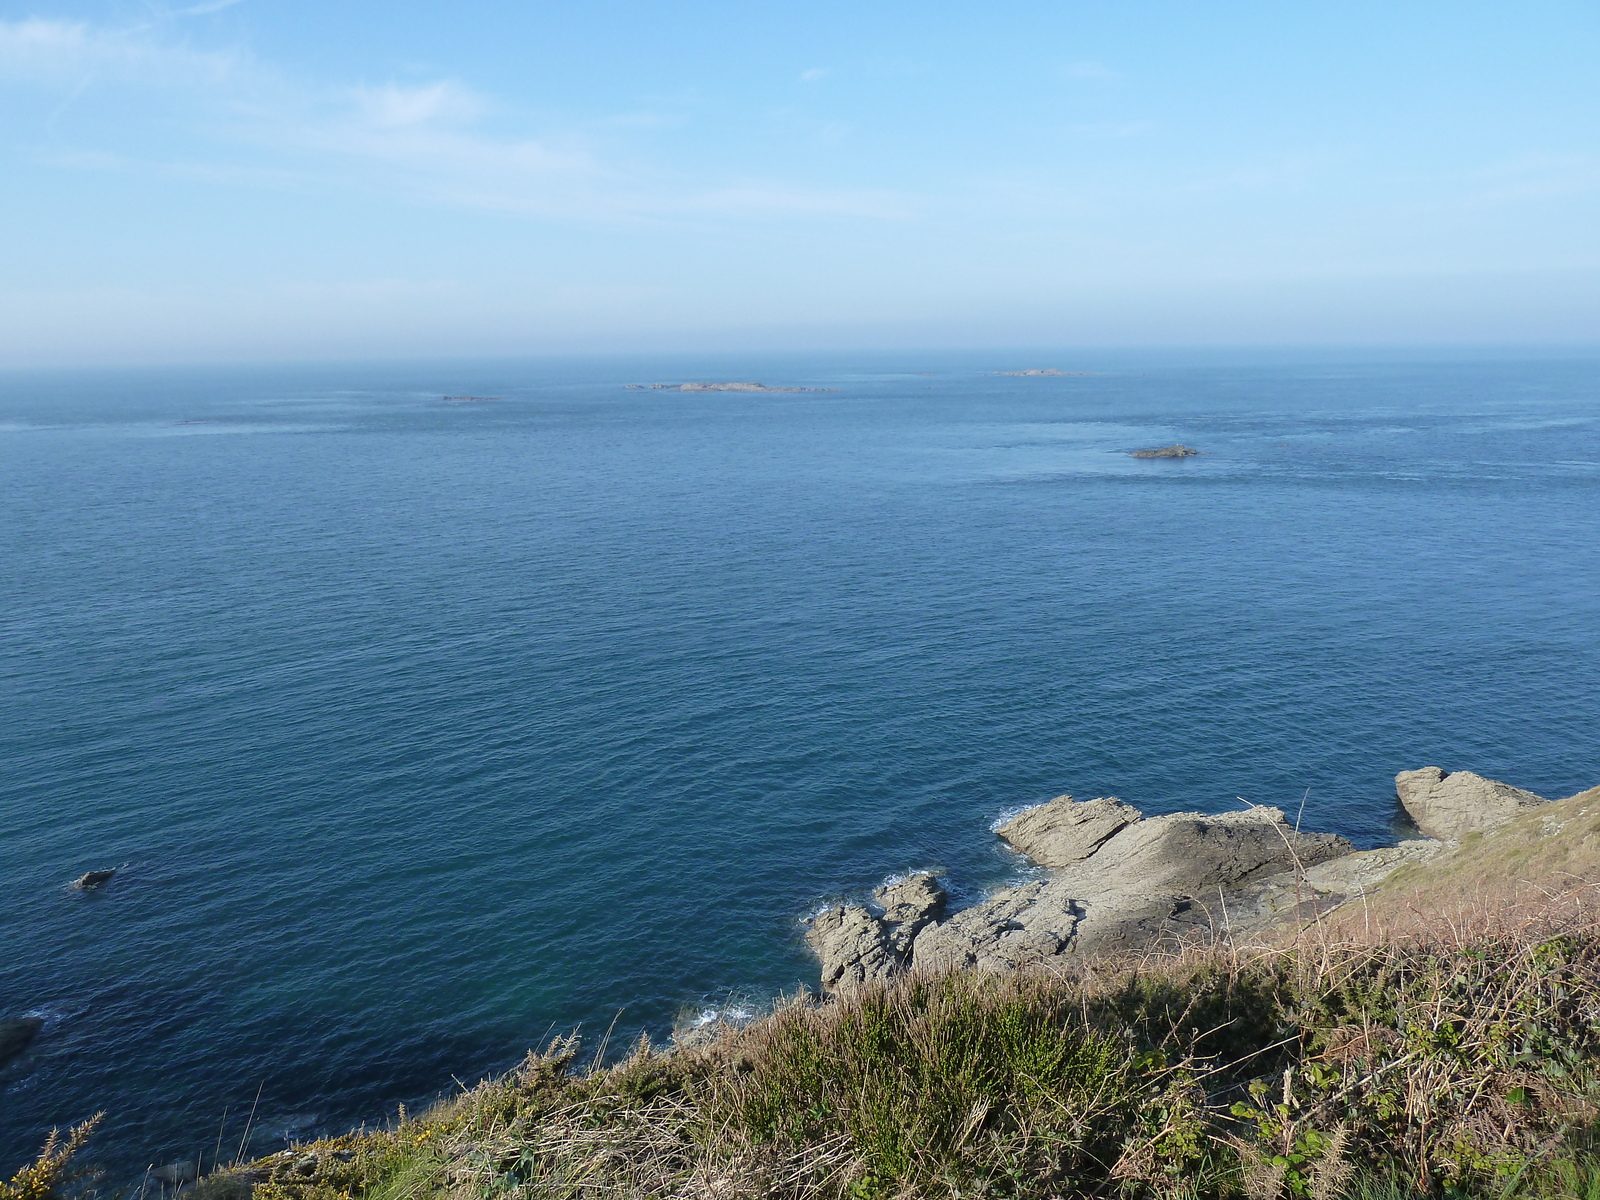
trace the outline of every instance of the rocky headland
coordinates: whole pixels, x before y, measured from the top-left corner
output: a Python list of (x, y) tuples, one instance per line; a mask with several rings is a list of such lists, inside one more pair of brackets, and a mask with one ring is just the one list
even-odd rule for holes
[[(1541, 796), (1475, 774), (1428, 767), (1396, 776), (1397, 798), (1424, 837), (1362, 852), (1334, 833), (1301, 832), (1278, 808), (1259, 807), (1217, 815), (1188, 812), (1149, 817), (1113, 796), (1079, 802), (1066, 794), (1015, 816), (997, 828), (999, 837), (1049, 872), (1044, 878), (1001, 889), (975, 905), (947, 914), (948, 898), (935, 877), (918, 873), (878, 889), (873, 905), (839, 904), (812, 919), (806, 937), (821, 962), (822, 986), (834, 994), (907, 973), (972, 969), (991, 972), (1082, 960), (1096, 953), (1149, 950), (1267, 938), (1362, 899), (1402, 869), (1450, 857), (1464, 845), (1534, 810), (1559, 811)], [(1562, 801), (1600, 800), (1599, 790)]]

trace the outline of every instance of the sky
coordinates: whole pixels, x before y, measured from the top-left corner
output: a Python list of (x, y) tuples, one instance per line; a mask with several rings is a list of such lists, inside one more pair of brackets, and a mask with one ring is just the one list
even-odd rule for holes
[(677, 0), (383, 0), (0, 0), (0, 367), (625, 351), (1017, 346), (1600, 344), (1600, 2), (1584, 1), (975, 0)]

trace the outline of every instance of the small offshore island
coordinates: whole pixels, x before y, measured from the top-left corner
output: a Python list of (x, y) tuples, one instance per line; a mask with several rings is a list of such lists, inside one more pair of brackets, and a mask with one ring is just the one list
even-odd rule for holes
[(838, 392), (838, 388), (813, 388), (793, 386), (772, 387), (756, 382), (735, 381), (731, 382), (702, 382), (634, 384), (623, 385), (628, 389), (673, 390), (688, 392), (752, 392), (775, 393), (824, 392)]
[[(839, 904), (813, 919), (807, 938), (821, 959), (825, 998), (802, 992), (747, 1023), (715, 1023), (657, 1047), (646, 1036), (612, 1065), (560, 1035), (512, 1069), (424, 1112), (248, 1161), (176, 1162), (151, 1170), (144, 1191), (209, 1200), (652, 1198), (656, 1200), (936, 1200), (1116, 1197), (1131, 1200), (1441, 1200), (1478, 1196), (1591, 1200), (1600, 1163), (1600, 786), (1556, 802), (1473, 773), (1428, 767), (1398, 774), (1395, 793), (1423, 837), (1361, 852), (1337, 835), (1302, 831), (1277, 808), (1148, 817), (1116, 798), (1054, 799), (1010, 818), (996, 833), (1049, 873), (954, 912), (933, 875), (918, 872), (877, 890), (874, 904)], [(69, 1162), (91, 1136), (98, 1116), (57, 1142), (1, 1192), (8, 1200), (53, 1200), (70, 1195)], [(14, 1053), (37, 1031), (14, 1023), (2, 1032)]]
[(1131, 452), (1131, 457), (1142, 459), (1156, 459), (1181, 458), (1199, 455), (1202, 451), (1180, 444), (1175, 444), (1170, 446), (1148, 449), (1142, 449)]

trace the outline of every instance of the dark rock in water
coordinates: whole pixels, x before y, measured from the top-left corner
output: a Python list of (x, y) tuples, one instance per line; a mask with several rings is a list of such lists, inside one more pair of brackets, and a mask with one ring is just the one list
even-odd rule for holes
[(72, 883), (72, 887), (79, 890), (92, 890), (100, 888), (114, 877), (120, 868), (89, 871)]
[(1431, 765), (1418, 770), (1401, 772), (1396, 777), (1397, 794), (1406, 810), (1421, 831), (1430, 837), (1457, 841), (1469, 834), (1487, 832), (1507, 823), (1525, 809), (1541, 806), (1549, 802), (1545, 798), (1507, 784), (1485, 778), (1469, 771), (1447, 773)]
[(1131, 453), (1131, 457), (1143, 459), (1180, 458), (1198, 455), (1201, 451), (1180, 444), (1164, 447), (1138, 450)]
[(15, 1019), (0, 1020), (0, 1067), (4, 1065), (21, 1054), (31, 1044), (43, 1026), (42, 1020), (35, 1017), (24, 1017)]

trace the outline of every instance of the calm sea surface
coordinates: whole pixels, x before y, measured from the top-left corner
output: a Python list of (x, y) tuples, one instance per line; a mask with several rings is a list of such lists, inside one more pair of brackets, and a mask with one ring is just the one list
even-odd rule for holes
[[(1393, 773), (1426, 764), (1473, 769), (1557, 797), (1600, 782), (1600, 361), (1226, 361), (1057, 354), (532, 363), (0, 376), (0, 1018), (37, 1014), (47, 1022), (32, 1050), (0, 1074), (0, 1171), (17, 1165), (54, 1125), (109, 1111), (99, 1157), (120, 1173), (237, 1144), (259, 1088), (254, 1149), (376, 1118), (508, 1065), (553, 1030), (665, 1035), (678, 1014), (813, 981), (797, 920), (826, 898), (862, 893), (896, 871), (936, 866), (970, 897), (1019, 871), (988, 830), (998, 813), (1060, 793), (1118, 795), (1153, 812), (1274, 803), (1369, 846), (1394, 836)], [(760, 396), (624, 390), (627, 383), (711, 378), (838, 389)], [(1134, 461), (1126, 452), (1179, 440), (1207, 451), (1183, 461)], [(83, 870), (126, 864), (103, 893), (65, 889)], [(1006, 378), (990, 371), (1053, 364), (1084, 377)], [(503, 397), (497, 403), (445, 404), (444, 393)]]

